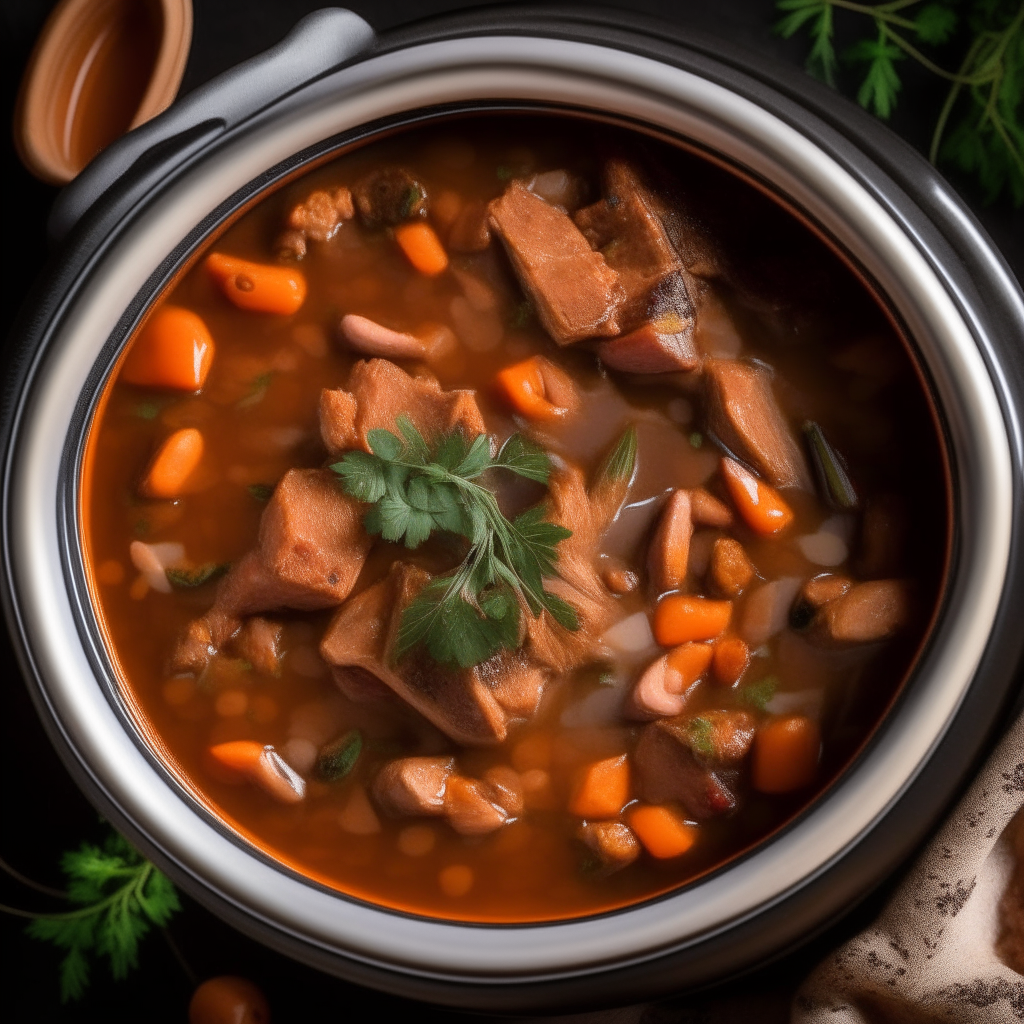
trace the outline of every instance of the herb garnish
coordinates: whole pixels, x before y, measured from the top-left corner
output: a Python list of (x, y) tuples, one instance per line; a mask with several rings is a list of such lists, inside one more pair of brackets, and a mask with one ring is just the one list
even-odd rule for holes
[[(859, 40), (842, 55), (846, 61), (867, 66), (856, 99), (884, 120), (890, 116), (902, 85), (896, 63), (909, 57), (949, 85), (931, 140), (929, 160), (946, 160), (966, 172), (976, 174), (991, 203), (1006, 187), (1015, 206), (1024, 206), (1024, 4), (1016, 0), (973, 0), (965, 20), (971, 36), (956, 72), (946, 70), (917, 48), (947, 44), (962, 17), (953, 7), (955, 0), (894, 0), (878, 4), (855, 3), (850, 0), (777, 0), (778, 10), (788, 12), (775, 29), (787, 39), (804, 27), (814, 41), (806, 63), (809, 72), (834, 87), (839, 64), (834, 45), (834, 13), (839, 10), (871, 19), (874, 37)], [(961, 119), (949, 128), (956, 113)]]
[(26, 931), (31, 937), (52, 943), (67, 952), (59, 970), (62, 1002), (81, 998), (89, 982), (89, 954), (108, 958), (114, 979), (122, 979), (137, 963), (138, 944), (152, 926), (163, 927), (180, 906), (175, 887), (155, 866), (140, 855), (120, 835), (112, 834), (101, 847), (86, 843), (64, 855), (61, 866), (67, 880), (67, 899), (78, 906), (75, 910), (41, 915), (4, 906), (4, 912), (32, 919)]
[(740, 688), (738, 694), (740, 702), (749, 708), (760, 711), (765, 711), (768, 704), (774, 696), (778, 688), (778, 679), (774, 676), (769, 675), (756, 682)]
[(174, 568), (165, 569), (165, 573), (168, 580), (176, 589), (191, 589), (199, 587), (224, 575), (230, 567), (230, 563), (207, 563), (192, 569)]
[(383, 429), (368, 432), (370, 452), (351, 451), (333, 466), (349, 495), (372, 505), (363, 521), (368, 532), (415, 549), (436, 530), (463, 536), (471, 543), (463, 562), (451, 573), (432, 579), (403, 611), (393, 654), (396, 662), (422, 643), (435, 662), (467, 668), (487, 660), (503, 648), (516, 649), (521, 641), (521, 610), (525, 607), (536, 617), (545, 609), (564, 629), (578, 629), (577, 615), (569, 604), (544, 589), (542, 579), (556, 575), (556, 544), (572, 535), (570, 530), (544, 519), (547, 507), (540, 503), (510, 521), (501, 513), (494, 493), (475, 481), (488, 470), (503, 469), (545, 485), (551, 469), (547, 454), (518, 434), (512, 435), (492, 459), (489, 436), (482, 433), (470, 442), (458, 429), (429, 444), (404, 413), (395, 420), (400, 436)]
[(362, 733), (357, 729), (353, 729), (322, 750), (316, 761), (315, 768), (316, 776), (324, 782), (333, 782), (341, 780), (351, 772), (359, 758), (363, 747)]

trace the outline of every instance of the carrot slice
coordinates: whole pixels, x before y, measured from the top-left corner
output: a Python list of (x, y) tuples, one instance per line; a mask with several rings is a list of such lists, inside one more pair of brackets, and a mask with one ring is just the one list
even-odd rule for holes
[(732, 602), (713, 600), (699, 597), (671, 594), (660, 601), (654, 613), (653, 631), (657, 642), (663, 646), (674, 646), (693, 641), (707, 640), (717, 637), (728, 627), (732, 612)]
[(759, 729), (754, 739), (752, 774), (754, 787), (764, 793), (782, 793), (806, 787), (813, 781), (817, 771), (821, 746), (820, 731), (816, 722), (804, 716), (790, 716), (771, 720)]
[(686, 822), (674, 811), (669, 807), (657, 805), (647, 805), (635, 808), (629, 815), (629, 824), (647, 851), (657, 859), (667, 859), (679, 856), (687, 852), (697, 840), (698, 831), (696, 827)]
[(219, 744), (210, 748), (209, 753), (213, 760), (223, 767), (245, 775), (252, 775), (256, 771), (264, 749), (263, 745), (251, 740), (239, 740)]
[(294, 314), (302, 305), (306, 297), (307, 287), (304, 275), (294, 268), (260, 264), (214, 252), (206, 259), (207, 270), (229, 300), (240, 308), (253, 311), (286, 315)]
[(723, 458), (721, 462), (721, 471), (729, 494), (745, 522), (757, 533), (768, 536), (778, 533), (791, 523), (794, 517), (792, 510), (776, 490), (759, 479), (733, 459)]
[(750, 656), (748, 645), (741, 638), (733, 637), (721, 641), (715, 645), (713, 657), (713, 673), (717, 682), (725, 686), (732, 686), (739, 682), (748, 665)]
[(121, 372), (121, 381), (135, 385), (196, 391), (203, 387), (214, 356), (214, 343), (204, 321), (192, 311), (181, 307), (167, 305), (162, 307), (151, 316), (134, 342), (126, 357)]
[(583, 818), (611, 818), (617, 816), (629, 799), (630, 777), (627, 755), (623, 754), (593, 763), (584, 770), (570, 804), (570, 812)]
[(436, 276), (448, 267), (448, 258), (445, 251), (432, 227), (423, 220), (401, 224), (394, 229), (395, 239), (410, 262), (420, 273), (429, 276)]
[(534, 356), (522, 362), (506, 367), (497, 373), (496, 382), (499, 392), (514, 409), (529, 419), (541, 421), (557, 419), (574, 410), (578, 405), (578, 398), (572, 379), (560, 369), (542, 356)]
[(713, 647), (705, 643), (685, 643), (669, 652), (667, 662), (671, 677), (667, 682), (666, 689), (670, 692), (682, 693), (708, 669), (713, 657)]
[(172, 499), (180, 496), (186, 488), (190, 478), (201, 460), (204, 449), (203, 435), (196, 428), (183, 428), (170, 435), (161, 445), (150, 464), (140, 489), (146, 497), (161, 499)]

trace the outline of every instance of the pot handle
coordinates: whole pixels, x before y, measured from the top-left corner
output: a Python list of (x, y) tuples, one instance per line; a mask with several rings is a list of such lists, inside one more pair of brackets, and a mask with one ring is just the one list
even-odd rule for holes
[(174, 103), (163, 113), (130, 132), (105, 149), (57, 196), (47, 226), (52, 243), (60, 242), (114, 182), (146, 158), (161, 166), (163, 173), (175, 167), (226, 130), (287, 94), (371, 48), (377, 39), (373, 28), (360, 16), (343, 8), (326, 8), (311, 13), (298, 22), (280, 43), (224, 72)]

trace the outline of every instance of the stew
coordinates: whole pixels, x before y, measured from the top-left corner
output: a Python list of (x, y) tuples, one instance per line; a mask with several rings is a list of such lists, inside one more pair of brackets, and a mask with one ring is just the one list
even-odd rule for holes
[(96, 606), (128, 699), (162, 756), (239, 835), (300, 872), (358, 898), (418, 913), (478, 921), (541, 921), (603, 911), (659, 895), (726, 863), (804, 811), (862, 747), (914, 663), (938, 601), (950, 537), (946, 471), (936, 421), (923, 384), (891, 320), (866, 283), (791, 212), (729, 172), (663, 141), (571, 118), (488, 114), (417, 128), (349, 151), (265, 197), (214, 238), (153, 308), (108, 383), (91, 428), (83, 474), (83, 536)]

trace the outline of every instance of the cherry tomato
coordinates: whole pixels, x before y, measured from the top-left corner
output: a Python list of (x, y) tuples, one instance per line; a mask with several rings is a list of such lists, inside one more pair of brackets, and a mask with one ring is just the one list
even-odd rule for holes
[(258, 987), (244, 978), (231, 976), (223, 976), (210, 979), (201, 984), (195, 991), (189, 1005), (189, 1024), (270, 1024), (270, 1008), (266, 998)]

